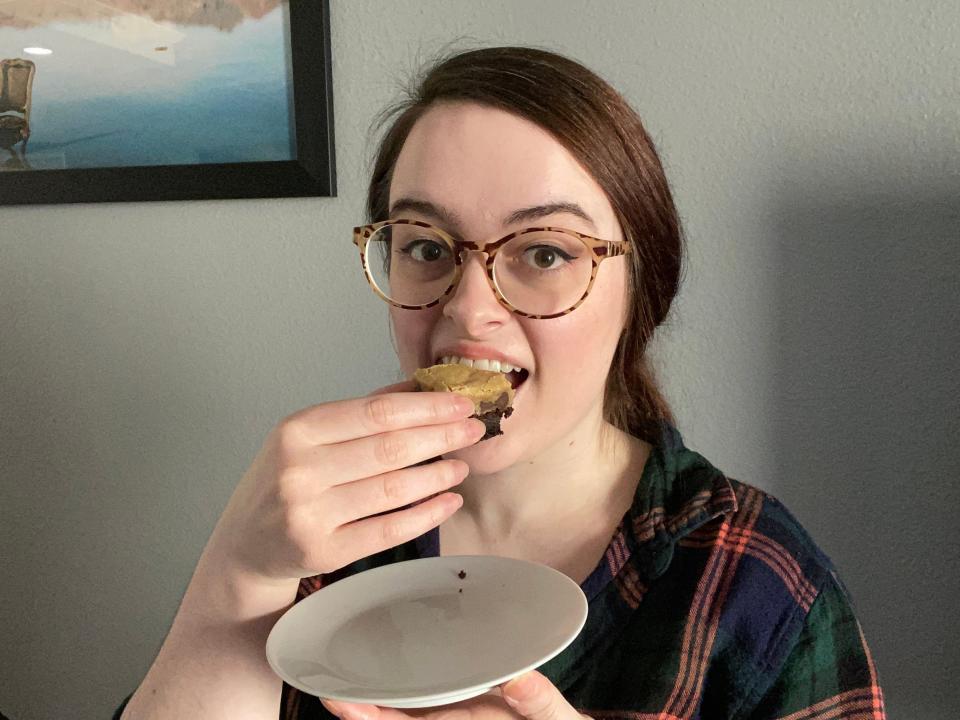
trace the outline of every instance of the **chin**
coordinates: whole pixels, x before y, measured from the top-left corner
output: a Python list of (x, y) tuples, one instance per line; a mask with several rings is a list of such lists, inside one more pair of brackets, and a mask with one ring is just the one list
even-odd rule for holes
[(447, 453), (444, 457), (462, 460), (469, 465), (471, 474), (478, 475), (488, 475), (500, 472), (521, 461), (525, 460), (530, 448), (530, 444), (517, 435), (511, 433), (509, 420), (504, 422), (503, 434), (451, 453)]

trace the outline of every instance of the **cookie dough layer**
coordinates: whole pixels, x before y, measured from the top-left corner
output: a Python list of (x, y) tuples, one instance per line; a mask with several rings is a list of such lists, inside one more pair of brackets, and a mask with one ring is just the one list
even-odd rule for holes
[(475, 406), (475, 417), (483, 421), (487, 427), (487, 431), (482, 440), (502, 434), (500, 427), (500, 420), (511, 415), (514, 390), (503, 373), (473, 368), (458, 364), (441, 364), (417, 370), (413, 376), (419, 390), (455, 392), (472, 400)]

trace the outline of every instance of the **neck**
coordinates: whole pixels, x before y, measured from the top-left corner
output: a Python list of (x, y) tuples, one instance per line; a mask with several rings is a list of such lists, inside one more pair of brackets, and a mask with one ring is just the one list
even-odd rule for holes
[(458, 515), (459, 521), (471, 523), (479, 539), (488, 541), (535, 536), (556, 528), (574, 528), (600, 517), (615, 517), (629, 507), (649, 451), (647, 444), (621, 431), (604, 421), (599, 408), (568, 433), (537, 455), (496, 473), (487, 475), (470, 475), (457, 490), (464, 497), (464, 504)]

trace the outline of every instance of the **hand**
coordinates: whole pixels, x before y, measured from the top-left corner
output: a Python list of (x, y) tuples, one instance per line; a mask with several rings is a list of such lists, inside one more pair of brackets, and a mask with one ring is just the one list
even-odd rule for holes
[(530, 720), (591, 720), (571, 706), (551, 682), (539, 672), (531, 671), (501, 686), (494, 691), (459, 703), (432, 708), (399, 710), (372, 705), (338, 702), (322, 699), (323, 706), (342, 720), (514, 720), (521, 717)]
[(453, 393), (409, 392), (414, 386), (408, 382), (384, 388), (368, 397), (317, 405), (291, 415), (273, 429), (246, 475), (241, 479), (208, 544), (216, 565), (265, 586), (280, 583), (284, 586), (302, 577), (332, 572), (357, 560), (408, 541), (441, 524), (463, 504), (461, 496), (446, 491), (460, 483), (470, 470), (462, 460), (442, 460), (415, 468), (414, 464), (476, 443), (484, 433), (483, 422), (469, 418), (474, 410), (472, 402)]

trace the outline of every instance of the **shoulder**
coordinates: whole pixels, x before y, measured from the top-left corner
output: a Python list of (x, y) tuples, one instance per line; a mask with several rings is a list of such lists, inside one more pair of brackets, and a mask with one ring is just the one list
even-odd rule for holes
[(779, 570), (778, 574), (786, 586), (799, 595), (806, 595), (802, 604), (809, 610), (809, 603), (814, 597), (835, 575), (835, 568), (830, 558), (819, 546), (800, 522), (778, 498), (755, 486), (736, 480), (730, 480), (738, 505), (738, 510), (731, 519), (731, 526), (746, 529), (745, 548), (753, 556), (765, 559), (768, 566), (776, 566)]
[[(863, 719), (883, 720), (883, 699), (873, 661), (852, 601), (831, 560), (789, 510), (777, 498), (751, 485), (731, 480), (738, 502), (738, 509), (728, 520), (730, 534), (739, 538), (742, 566), (737, 570), (739, 591), (731, 593), (729, 613), (741, 642), (748, 637), (754, 669), (745, 685), (744, 706), (758, 704), (754, 718), (813, 717), (814, 709), (830, 707), (833, 712), (848, 711)], [(751, 610), (747, 613), (736, 612), (737, 607)]]
[[(736, 502), (733, 508), (678, 540), (679, 565), (697, 567), (697, 592), (691, 604), (691, 615), (707, 613), (704, 620), (688, 620), (688, 626), (712, 628), (712, 645), (705, 692), (709, 695), (725, 686), (738, 703), (753, 704), (789, 667), (806, 667), (813, 661), (805, 655), (796, 660), (798, 648), (814, 648), (826, 658), (835, 650), (849, 653), (864, 646), (849, 597), (837, 575), (833, 563), (792, 513), (776, 497), (752, 485), (727, 478)], [(847, 686), (863, 680), (859, 676), (854, 680), (842, 677), (838, 684)], [(817, 671), (833, 677), (836, 669), (822, 666)], [(792, 685), (802, 685), (802, 681), (791, 680)], [(813, 666), (822, 665), (818, 656)]]
[(750, 652), (760, 667), (775, 667), (782, 663), (805, 625), (813, 607), (821, 595), (834, 593), (838, 590), (845, 595), (830, 559), (791, 512), (773, 495), (747, 483), (728, 479), (737, 503), (732, 511), (701, 527), (679, 542), (679, 547), (708, 552), (716, 570), (715, 597), (722, 609), (721, 625), (727, 628), (730, 640), (734, 639)]
[(740, 569), (747, 573), (750, 569), (772, 572), (801, 605), (809, 609), (809, 604), (834, 573), (833, 563), (798, 520), (778, 498), (760, 488), (738, 480), (726, 478), (736, 501), (734, 509), (714, 522), (700, 528), (690, 535), (691, 540), (710, 540), (727, 550), (752, 561)]

